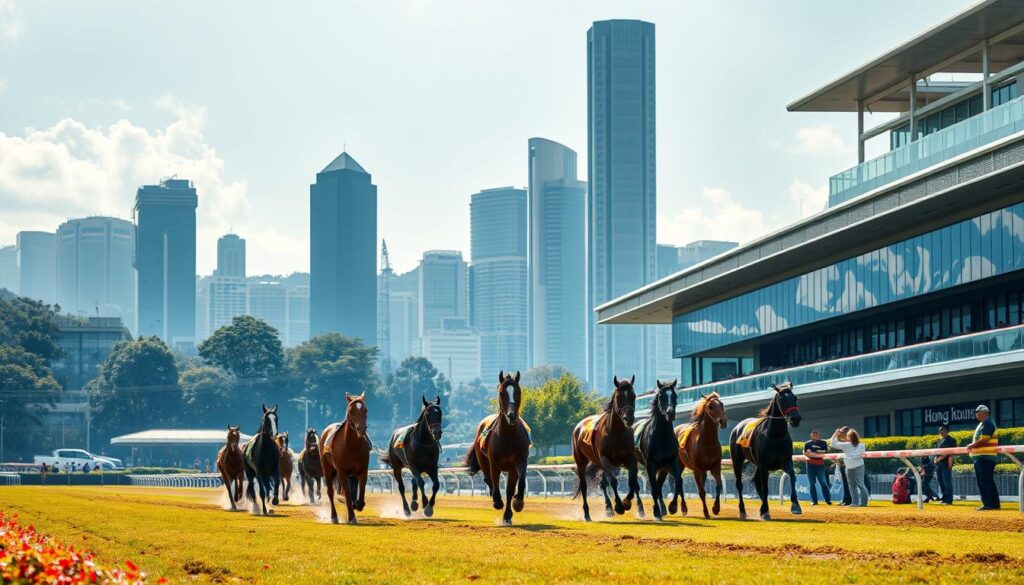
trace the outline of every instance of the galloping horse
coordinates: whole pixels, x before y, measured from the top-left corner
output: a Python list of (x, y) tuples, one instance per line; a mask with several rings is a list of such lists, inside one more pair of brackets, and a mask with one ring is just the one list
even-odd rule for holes
[(499, 483), (501, 472), (507, 472), (506, 501), (504, 505), (503, 525), (511, 526), (513, 510), (518, 512), (522, 511), (524, 504), (527, 465), (531, 441), (529, 428), (519, 416), (521, 399), (520, 372), (516, 372), (515, 376), (508, 375), (501, 371), (497, 388), (499, 413), (487, 416), (479, 423), (473, 443), (465, 455), (465, 460), (470, 476), (482, 470), (485, 483), (490, 491), (494, 508), (499, 511), (503, 506)]
[[(619, 380), (617, 376), (612, 378), (615, 388), (602, 413), (584, 418), (574, 428), (571, 440), (572, 452), (577, 467), (578, 485), (577, 494), (582, 495), (585, 522), (591, 520), (587, 498), (588, 475), (594, 476), (599, 469), (602, 473), (601, 487), (604, 494), (606, 516), (623, 513), (631, 507), (631, 501), (634, 495), (639, 495), (638, 466), (635, 450), (632, 426), (635, 419), (635, 393), (633, 387), (635, 376), (628, 380)], [(629, 491), (625, 500), (621, 500), (618, 491), (618, 470), (621, 466), (627, 468)], [(608, 492), (609, 485), (614, 493), (614, 512)], [(638, 516), (644, 515), (642, 503), (638, 498)]]
[(277, 435), (276, 439), (280, 452), (280, 466), (281, 482), (284, 486), (283, 500), (288, 502), (293, 471), (293, 455), (289, 448), (289, 436), (288, 431)]
[(757, 466), (754, 478), (756, 490), (761, 500), (760, 515), (763, 520), (770, 520), (768, 501), (768, 472), (781, 469), (789, 476), (791, 487), (791, 513), (798, 515), (802, 513), (797, 497), (796, 480), (792, 460), (793, 448), (788, 426), (798, 427), (801, 419), (796, 397), (792, 391), (792, 384), (788, 381), (780, 385), (771, 384), (775, 392), (768, 407), (762, 410), (759, 417), (741, 421), (730, 434), (730, 450), (739, 498), (740, 519), (747, 519), (743, 495), (743, 472), (745, 461), (749, 460)]
[[(672, 426), (676, 414), (677, 394), (675, 389), (677, 381), (664, 383), (656, 380), (657, 392), (652, 400), (649, 417), (636, 431), (636, 455), (639, 464), (645, 467), (649, 481), (654, 510), (655, 519), (660, 521), (667, 512), (675, 513), (677, 509), (677, 500), (682, 494), (681, 468), (677, 453), (678, 445)], [(674, 493), (673, 499), (667, 510), (664, 502), (663, 491), (664, 482), (670, 472), (672, 476)], [(642, 509), (642, 499), (637, 493), (638, 509)]]
[[(315, 499), (320, 499), (321, 493), (321, 483), (323, 476), (323, 469), (321, 463), (317, 435), (314, 428), (309, 428), (306, 432), (305, 446), (298, 458), (298, 469), (301, 487), (303, 492), (308, 494), (308, 502), (313, 503)], [(316, 490), (314, 493), (314, 481), (316, 486)]]
[(347, 519), (348, 524), (356, 524), (357, 520), (354, 511), (363, 511), (365, 504), (365, 487), (367, 479), (369, 460), (372, 445), (366, 434), (367, 416), (365, 393), (355, 397), (346, 393), (347, 408), (345, 420), (340, 423), (332, 423), (325, 428), (320, 437), (319, 451), (330, 503), (332, 522), (338, 523), (334, 494), (340, 488), (343, 492), (348, 514)]
[[(418, 510), (417, 491), (423, 494), (423, 511), (425, 516), (432, 517), (435, 498), (439, 488), (438, 471), (438, 464), (441, 452), (442, 418), (441, 400), (438, 395), (434, 402), (428, 402), (424, 395), (422, 411), (416, 423), (396, 429), (389, 442), (387, 455), (381, 456), (381, 461), (392, 469), (402, 500), (405, 517), (410, 517), (410, 506), (406, 501), (402, 469), (408, 467), (412, 475), (412, 511)], [(432, 495), (427, 499), (422, 474), (428, 474), (432, 482)]]
[(255, 486), (259, 484), (259, 495), (262, 506), (262, 514), (267, 515), (266, 499), (272, 494), (272, 504), (277, 506), (280, 480), (280, 453), (275, 440), (278, 427), (277, 405), (269, 409), (263, 404), (263, 417), (259, 430), (245, 445), (243, 451), (245, 462), (245, 473), (247, 481), (246, 497), (252, 504), (252, 512), (258, 512)]
[(240, 426), (228, 426), (227, 439), (226, 445), (219, 450), (217, 458), (217, 467), (221, 475), (223, 483), (228, 493), (231, 510), (237, 510), (236, 502), (240, 501), (242, 496), (242, 485), (245, 469), (244, 457), (239, 447), (240, 435)]
[[(676, 435), (678, 439), (678, 458), (683, 467), (693, 471), (706, 520), (710, 517), (705, 499), (706, 494), (705, 485), (707, 472), (710, 471), (716, 482), (716, 492), (712, 512), (717, 516), (720, 511), (720, 499), (723, 488), (721, 473), (722, 452), (717, 430), (726, 428), (728, 420), (722, 402), (716, 392), (706, 396), (702, 395), (701, 400), (694, 409), (689, 423), (676, 428)], [(687, 513), (685, 497), (682, 501), (683, 515)]]

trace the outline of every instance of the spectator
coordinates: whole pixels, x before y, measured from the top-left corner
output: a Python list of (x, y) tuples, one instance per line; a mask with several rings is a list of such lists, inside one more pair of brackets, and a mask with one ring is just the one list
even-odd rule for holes
[(804, 443), (804, 454), (807, 458), (806, 466), (811, 500), (814, 506), (818, 505), (817, 488), (820, 484), (823, 498), (827, 505), (832, 505), (829, 483), (826, 474), (824, 455), (828, 449), (827, 444), (820, 439), (820, 432), (816, 429), (811, 432), (811, 440)]
[(82, 470), (85, 473), (89, 473), (91, 470), (89, 463), (85, 463)]
[(843, 457), (852, 498), (852, 506), (861, 507), (867, 507), (869, 496), (869, 492), (865, 483), (865, 477), (864, 458), (865, 448), (855, 430), (848, 427), (844, 427), (835, 431), (831, 439), (831, 446), (843, 452)]
[(833, 461), (831, 472), (837, 476), (842, 481), (843, 498), (839, 506), (848, 506), (852, 504), (851, 494), (849, 489), (849, 485), (842, 459), (838, 459)]
[(998, 510), (1000, 506), (1000, 500), (994, 477), (994, 471), (997, 458), (996, 447), (998, 447), (997, 428), (989, 415), (989, 408), (983, 404), (976, 407), (976, 417), (979, 423), (974, 433), (972, 442), (967, 446), (970, 451), (981, 498), (982, 506), (978, 508), (979, 511)]
[(935, 471), (935, 465), (930, 456), (925, 456), (921, 458), (921, 472), (922, 493), (925, 503), (938, 499), (932, 488), (931, 482), (934, 477)]
[[(953, 455), (940, 455), (935, 458), (936, 468), (940, 490), (942, 503), (946, 505), (952, 505), (953, 501), (953, 486), (952, 477)], [(949, 436), (949, 427), (944, 424), (939, 427), (939, 439), (934, 447), (939, 448), (953, 448), (957, 446), (955, 440)]]

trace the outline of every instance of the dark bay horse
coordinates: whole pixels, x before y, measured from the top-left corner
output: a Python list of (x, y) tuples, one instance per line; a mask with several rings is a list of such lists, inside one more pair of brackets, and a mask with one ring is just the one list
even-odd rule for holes
[[(768, 501), (768, 477), (770, 472), (781, 469), (789, 476), (791, 488), (791, 513), (798, 515), (802, 513), (797, 497), (796, 480), (792, 459), (793, 447), (788, 426), (798, 427), (801, 419), (796, 397), (792, 391), (792, 383), (786, 382), (779, 385), (772, 384), (775, 393), (768, 407), (762, 410), (759, 417), (741, 421), (730, 434), (730, 452), (739, 500), (740, 519), (746, 519), (746, 513), (742, 490), (744, 463), (749, 460), (755, 465), (754, 484), (761, 501), (760, 514), (762, 520), (770, 520)], [(753, 425), (748, 446), (741, 446), (739, 443), (748, 425)]]
[[(717, 516), (720, 511), (720, 500), (723, 488), (721, 473), (722, 452), (717, 430), (726, 428), (728, 419), (722, 402), (717, 393), (706, 396), (701, 395), (701, 400), (693, 411), (690, 423), (682, 425), (675, 430), (678, 443), (678, 458), (683, 467), (693, 472), (706, 519), (710, 518), (705, 498), (707, 473), (710, 471), (716, 482), (716, 492), (712, 512)], [(687, 512), (685, 500), (681, 493), (683, 515)]]
[[(672, 426), (675, 419), (677, 403), (676, 381), (664, 383), (657, 381), (657, 393), (652, 400), (649, 418), (636, 430), (637, 438), (636, 455), (639, 462), (646, 470), (652, 498), (655, 519), (660, 521), (667, 512), (675, 513), (677, 509), (677, 498), (681, 497), (682, 490), (681, 467), (677, 454), (678, 444)], [(674, 494), (672, 502), (666, 511), (663, 494), (664, 482), (670, 473), (672, 478)], [(638, 492), (638, 509), (642, 507), (642, 501)]]
[(236, 503), (241, 500), (243, 491), (243, 480), (245, 472), (245, 464), (242, 451), (239, 446), (240, 438), (240, 426), (228, 426), (226, 445), (219, 450), (217, 458), (217, 467), (221, 475), (223, 483), (228, 493), (231, 510), (237, 510)]
[[(300, 481), (300, 486), (303, 492), (308, 494), (308, 503), (312, 503), (321, 498), (321, 484), (323, 477), (323, 469), (321, 464), (317, 433), (313, 427), (306, 430), (305, 446), (298, 458), (298, 469)], [(314, 493), (314, 482), (316, 489)]]
[(508, 526), (512, 524), (513, 510), (520, 513), (524, 505), (527, 466), (531, 441), (528, 425), (519, 417), (521, 399), (520, 376), (518, 370), (514, 376), (506, 374), (502, 370), (499, 374), (499, 383), (497, 387), (499, 413), (486, 417), (479, 423), (473, 443), (466, 454), (465, 461), (470, 475), (483, 470), (483, 478), (491, 494), (494, 508), (500, 510), (503, 506), (499, 483), (502, 471), (508, 474), (503, 525)]
[(277, 434), (276, 441), (280, 451), (280, 466), (281, 482), (284, 487), (283, 492), (283, 500), (288, 502), (292, 475), (294, 470), (293, 455), (289, 447), (289, 436), (287, 432)]
[(278, 427), (277, 405), (269, 409), (263, 404), (263, 416), (259, 430), (245, 445), (243, 451), (245, 462), (245, 473), (247, 481), (246, 497), (252, 504), (253, 513), (258, 512), (256, 497), (256, 486), (259, 485), (259, 496), (263, 514), (267, 515), (266, 499), (272, 495), (272, 504), (277, 506), (280, 480), (280, 453), (275, 438)]
[[(423, 494), (423, 514), (428, 517), (432, 517), (436, 495), (439, 489), (438, 464), (441, 452), (442, 420), (441, 398), (437, 396), (434, 402), (429, 402), (422, 396), (423, 408), (416, 423), (396, 429), (389, 442), (387, 454), (379, 459), (391, 468), (402, 499), (404, 513), (406, 517), (410, 517), (410, 506), (406, 500), (402, 469), (407, 467), (412, 475), (412, 511), (418, 510), (417, 491)], [(432, 493), (428, 501), (422, 474), (427, 474), (432, 482)]]
[(332, 522), (338, 523), (334, 494), (339, 488), (343, 492), (347, 510), (347, 523), (356, 525), (357, 521), (354, 511), (363, 511), (365, 504), (365, 488), (372, 445), (366, 434), (367, 424), (367, 412), (364, 393), (356, 397), (346, 393), (347, 406), (345, 420), (340, 423), (333, 423), (324, 429), (320, 437), (319, 449), (331, 510)]
[[(571, 444), (579, 482), (577, 493), (582, 496), (585, 522), (591, 520), (587, 498), (588, 476), (594, 476), (599, 470), (602, 474), (601, 487), (604, 494), (606, 516), (623, 513), (631, 507), (631, 501), (634, 495), (639, 495), (638, 466), (635, 450), (632, 426), (635, 420), (635, 404), (636, 396), (633, 387), (635, 376), (628, 380), (619, 380), (616, 375), (613, 379), (614, 389), (612, 395), (606, 404), (603, 413), (586, 417), (576, 425), (572, 433)], [(629, 491), (624, 501), (619, 497), (617, 476), (619, 468), (627, 468)], [(644, 515), (642, 501), (638, 500), (638, 516)], [(614, 511), (608, 491), (609, 485), (614, 495)]]

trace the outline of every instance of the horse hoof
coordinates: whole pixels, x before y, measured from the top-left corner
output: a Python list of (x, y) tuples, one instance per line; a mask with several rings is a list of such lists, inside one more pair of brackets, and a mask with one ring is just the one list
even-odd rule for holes
[(431, 506), (425, 506), (423, 510), (424, 516), (428, 517), (432, 517), (433, 515), (433, 507)]
[(405, 518), (409, 518), (411, 517), (411, 513), (409, 509), (404, 509), (404, 514)]
[(676, 502), (671, 502), (668, 507), (668, 512), (673, 515), (677, 513), (678, 507), (678, 506)]
[(616, 503), (614, 508), (615, 512), (615, 513), (620, 515), (624, 513), (627, 508), (621, 503)]
[(357, 519), (354, 517), (350, 519), (349, 518), (348, 523), (350, 525), (357, 525), (358, 523)]
[(761, 514), (761, 519), (764, 521), (770, 521), (771, 519), (770, 514), (768, 513), (765, 513)]
[(606, 507), (605, 509), (605, 513), (606, 517), (613, 517), (615, 514), (611, 507)]
[(704, 511), (704, 516), (706, 520), (710, 520), (711, 517), (710, 517), (709, 513), (705, 512)]
[(410, 506), (412, 511), (417, 511), (419, 507), (419, 505), (417, 501), (413, 499)]
[(623, 501), (623, 507), (624, 511), (629, 511), (632, 507), (632, 503), (631, 501), (627, 499), (627, 500)]
[(508, 527), (512, 526), (512, 522), (511, 518), (503, 518), (502, 522), (502, 526), (507, 527)]
[(712, 513), (716, 516), (718, 516), (720, 512), (720, 506), (716, 504), (712, 509)]
[(637, 514), (637, 518), (642, 519), (646, 517), (646, 514), (642, 511), (638, 511)]
[(791, 509), (791, 513), (794, 515), (802, 515), (802, 510), (799, 506), (795, 506)]
[(279, 505), (279, 499), (276, 497), (275, 496), (272, 500), (272, 504), (276, 506), (277, 505)]
[(501, 510), (504, 506), (504, 503), (500, 499), (498, 500), (494, 500), (493, 503), (493, 508), (497, 510)]
[(741, 512), (739, 515), (739, 520), (745, 520), (747, 519), (747, 515), (745, 512)]
[(339, 522), (339, 521), (338, 517), (334, 516), (332, 516), (331, 521), (334, 524), (338, 524)]
[(363, 511), (365, 507), (365, 501), (360, 500), (356, 505), (355, 507), (356, 511)]
[(654, 519), (655, 522), (663, 522), (663, 517), (660, 515), (655, 515), (653, 519)]
[(521, 512), (524, 507), (524, 500), (521, 498), (515, 498), (512, 502), (512, 507), (513, 511), (517, 512)]
[(588, 523), (592, 522), (592, 520), (588, 512), (586, 515), (585, 513), (583, 520), (584, 522)]

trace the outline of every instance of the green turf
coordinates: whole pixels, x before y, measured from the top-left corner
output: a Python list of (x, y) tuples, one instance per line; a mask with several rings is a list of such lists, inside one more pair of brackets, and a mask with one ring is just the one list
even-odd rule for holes
[(867, 509), (809, 508), (800, 519), (773, 503), (774, 522), (737, 521), (735, 507), (728, 502), (719, 519), (694, 518), (697, 502), (690, 500), (690, 517), (674, 516), (663, 524), (636, 520), (632, 514), (586, 525), (579, 521), (579, 502), (531, 497), (511, 528), (497, 526), (498, 515), (483, 498), (440, 498), (434, 519), (397, 519), (397, 496), (371, 496), (359, 526), (326, 524), (320, 509), (282, 504), (271, 518), (221, 510), (221, 491), (189, 489), (70, 487), (0, 487), (0, 507), (20, 514), (21, 520), (71, 544), (88, 546), (105, 563), (118, 564), (130, 559), (151, 575), (182, 582), (211, 581), (305, 583), (384, 582), (397, 583), (486, 581), (639, 583), (692, 581), (721, 583), (866, 582), (1024, 582), (1024, 515), (1009, 509), (996, 513), (976, 513), (968, 505), (920, 510), (877, 503)]

